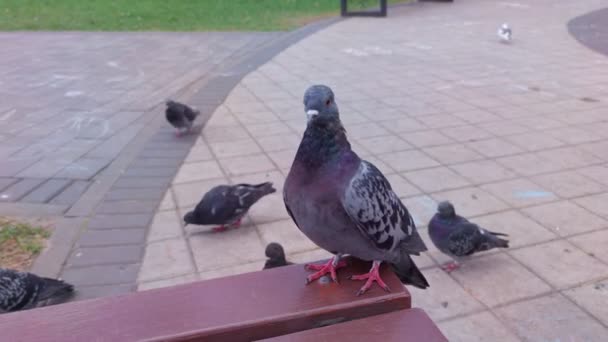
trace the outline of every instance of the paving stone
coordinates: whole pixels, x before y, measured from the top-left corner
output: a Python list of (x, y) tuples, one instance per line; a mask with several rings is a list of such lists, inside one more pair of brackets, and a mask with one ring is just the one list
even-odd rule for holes
[[(600, 341), (596, 338), (606, 335), (606, 328), (602, 326), (580, 309), (559, 294), (555, 294), (515, 304), (497, 310), (497, 314), (509, 326), (513, 328), (518, 336), (524, 341)], [(533, 314), (521, 314), (523, 313), (535, 313)]]
[(202, 162), (197, 162), (193, 163), (183, 164), (179, 170), (173, 182), (177, 184), (180, 183), (185, 183), (204, 180), (222, 177), (224, 175), (219, 165), (216, 161), (206, 161)]
[(542, 187), (537, 185), (526, 179), (519, 178), (517, 179), (482, 185), (481, 188), (489, 192), (514, 207), (523, 207), (557, 200), (558, 198), (554, 193)]
[(183, 159), (177, 158), (143, 158), (141, 157), (134, 160), (130, 165), (131, 168), (137, 168), (160, 167), (167, 167), (167, 165), (173, 166), (174, 165), (180, 165)]
[(388, 175), (385, 175), (390, 184), (394, 192), (401, 198), (410, 197), (415, 195), (419, 195), (421, 192), (420, 190), (402, 176), (398, 174), (392, 174)]
[(142, 282), (178, 276), (182, 275), (191, 274), (195, 271), (193, 263), (190, 256), (186, 241), (181, 238), (167, 239), (156, 242), (152, 242), (147, 245), (146, 252), (139, 275), (139, 282)]
[[(495, 307), (495, 306), (526, 298), (530, 298), (544, 293), (548, 293), (552, 290), (551, 287), (524, 267), (505, 254), (494, 254), (467, 260), (457, 271), (450, 273), (472, 296), (489, 307)], [(527, 284), (523, 288), (521, 284)]]
[(511, 251), (509, 253), (541, 277), (552, 285), (560, 289), (603, 278), (608, 277), (608, 267), (595, 259), (589, 256), (573, 245), (565, 241), (555, 241)]
[(146, 228), (151, 221), (152, 218), (151, 215), (143, 214), (115, 214), (113, 215), (96, 215), (91, 218), (88, 223), (87, 227), (90, 229), (105, 229), (128, 228)]
[(28, 194), (28, 195), (21, 199), (22, 202), (31, 203), (46, 203), (52, 198), (66, 188), (71, 181), (66, 179), (50, 179), (44, 183)]
[(474, 184), (480, 184), (515, 178), (516, 174), (492, 160), (481, 160), (458, 164), (449, 166), (458, 173)]
[(96, 213), (101, 214), (128, 214), (149, 213), (151, 214), (155, 212), (158, 206), (159, 201), (133, 200), (120, 200), (118, 201), (105, 201), (100, 204), (96, 209)]
[(0, 178), (0, 191), (3, 190), (9, 186), (13, 184), (19, 180), (20, 179), (14, 178)]
[(52, 199), (49, 203), (53, 204), (66, 205), (73, 205), (88, 188), (91, 182), (77, 180), (73, 182), (69, 185), (61, 192)]
[(72, 163), (67, 165), (66, 167), (56, 174), (56, 177), (61, 178), (75, 179), (86, 180), (90, 179), (97, 174), (107, 166), (108, 166), (111, 161), (110, 159), (103, 159), (81, 158)]
[(0, 161), (0, 177), (11, 177), (15, 176), (28, 167), (35, 163), (38, 159), (32, 158), (33, 159), (13, 160), (6, 160)]
[(573, 203), (568, 201), (562, 201), (551, 203), (533, 207), (527, 208), (523, 210), (526, 214), (556, 234), (563, 236), (568, 236), (570, 235), (608, 227), (608, 222)]
[(545, 187), (559, 196), (563, 198), (571, 198), (598, 193), (607, 190), (606, 186), (596, 182), (574, 171), (565, 171), (567, 172), (562, 172), (536, 176), (531, 179), (538, 184)]
[(246, 273), (258, 271), (262, 269), (264, 265), (265, 261), (260, 260), (260, 261), (242, 264), (201, 272), (199, 276), (201, 280), (207, 280), (224, 277), (236, 275)]
[(172, 187), (174, 193), (177, 206), (181, 209), (195, 206), (202, 198), (204, 194), (216, 186), (222, 184), (229, 184), (228, 180), (224, 178), (217, 178), (202, 181), (189, 183), (175, 184)]
[(412, 293), (412, 306), (424, 308), (428, 315), (435, 321), (440, 321), (452, 317), (481, 310), (484, 307), (472, 297), (457, 283), (444, 272), (440, 269), (430, 269), (425, 271), (424, 275), (431, 286), (425, 290), (421, 290), (411, 286), (407, 288)]
[(106, 194), (105, 199), (107, 201), (113, 201), (136, 200), (143, 200), (156, 201), (161, 199), (165, 191), (165, 189), (161, 187), (156, 187), (152, 188), (126, 188), (112, 189)]
[(81, 247), (113, 246), (120, 245), (142, 244), (145, 242), (146, 230), (142, 228), (136, 228), (134, 229), (119, 229), (97, 230), (91, 230), (83, 232), (77, 243)]
[(124, 264), (120, 265), (100, 265), (87, 267), (73, 268), (65, 269), (62, 274), (62, 279), (77, 286), (107, 285), (120, 284), (126, 284), (135, 283), (139, 269), (139, 264)]
[(303, 234), (296, 226), (291, 219), (285, 220), (268, 223), (258, 225), (258, 229), (260, 233), (264, 246), (271, 242), (278, 242), (287, 250), (291, 253), (305, 252), (306, 251), (317, 249), (318, 247)]
[(573, 200), (579, 205), (596, 214), (608, 219), (608, 208), (605, 204), (608, 199), (608, 193), (604, 193), (596, 195), (588, 196)]
[(497, 319), (488, 311), (483, 312), (439, 323), (438, 327), (449, 340), (453, 342), (476, 342), (495, 341), (516, 342), (520, 341), (508, 327)]
[(450, 145), (424, 148), (423, 151), (430, 156), (444, 165), (448, 165), (452, 164), (465, 162), (482, 159), (484, 157), (473, 150), (468, 148), (463, 145), (452, 144)]
[(264, 171), (270, 171), (275, 169), (275, 166), (270, 159), (263, 154), (251, 154), (253, 155), (222, 159), (219, 161), (221, 165), (226, 171), (228, 176), (236, 176), (251, 173), (256, 173)]
[(138, 287), (138, 291), (142, 291), (173, 286), (185, 284), (195, 282), (200, 280), (198, 274), (189, 274), (187, 275), (179, 276), (167, 279), (153, 281), (140, 283)]
[(544, 227), (518, 211), (514, 210), (507, 211), (480, 217), (476, 217), (473, 221), (480, 226), (492, 231), (508, 234), (509, 245), (511, 248), (524, 246), (547, 241), (557, 238), (557, 235), (549, 229)]
[(169, 177), (131, 177), (121, 176), (114, 184), (114, 188), (154, 188), (163, 187), (167, 186), (170, 182)]
[(378, 158), (396, 171), (401, 172), (440, 166), (438, 162), (419, 151), (412, 150), (408, 151), (395, 152), (379, 155)]
[(81, 247), (74, 250), (67, 262), (67, 267), (86, 266), (109, 264), (120, 264), (135, 263), (140, 261), (143, 251), (142, 246), (136, 245), (127, 245), (123, 246), (86, 247)]
[(608, 263), (608, 249), (605, 248), (608, 242), (608, 230), (605, 229), (600, 231), (576, 236), (568, 240), (576, 245), (589, 255), (591, 255), (607, 263)]
[(31, 178), (29, 179), (23, 179), (16, 183), (3, 190), (0, 194), (0, 202), (14, 202), (20, 199), (26, 195), (42, 183), (44, 182), (44, 179), (39, 179)]
[(213, 142), (209, 144), (214, 153), (217, 158), (222, 158), (242, 156), (250, 154), (258, 153), (263, 152), (253, 139), (240, 139), (242, 140), (229, 141)]
[(605, 303), (608, 299), (608, 281), (604, 280), (605, 281), (596, 282), (571, 289), (563, 292), (564, 295), (572, 299), (576, 303), (581, 306), (602, 322), (604, 325), (608, 324), (608, 307), (605, 305), (598, 305), (598, 303)]
[(91, 286), (85, 286), (79, 287), (72, 301), (76, 301), (103, 297), (114, 296), (130, 293), (135, 291), (135, 284), (125, 284), (121, 285), (113, 285)]
[(152, 222), (149, 229), (148, 238), (148, 242), (153, 242), (160, 241), (165, 239), (181, 237), (182, 235), (182, 229), (180, 223), (181, 218), (178, 216), (177, 212), (172, 210), (173, 211), (165, 211), (156, 213)]
[(158, 167), (152, 168), (153, 167), (143, 168), (129, 168), (124, 174), (125, 176), (136, 177), (173, 177), (176, 173), (179, 167), (163, 167), (162, 168)]
[[(195, 261), (197, 268), (200, 272), (231, 266), (243, 264), (265, 259), (264, 252), (265, 246), (258, 236), (257, 230), (251, 226), (243, 225), (241, 228), (228, 230), (219, 234), (205, 232), (197, 233), (191, 233), (189, 237), (189, 242)], [(232, 247), (237, 245), (242, 246), (237, 249)]]
[(446, 167), (440, 167), (436, 168), (432, 168), (403, 173), (402, 175), (416, 186), (426, 192), (432, 192), (443, 191), (467, 186), (471, 184), (464, 178)]

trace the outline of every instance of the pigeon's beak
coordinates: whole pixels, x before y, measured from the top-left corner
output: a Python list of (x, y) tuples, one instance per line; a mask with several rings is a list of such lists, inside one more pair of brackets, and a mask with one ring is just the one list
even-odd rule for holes
[(319, 112), (318, 110), (310, 109), (306, 111), (308, 121), (312, 120), (311, 119), (319, 114)]

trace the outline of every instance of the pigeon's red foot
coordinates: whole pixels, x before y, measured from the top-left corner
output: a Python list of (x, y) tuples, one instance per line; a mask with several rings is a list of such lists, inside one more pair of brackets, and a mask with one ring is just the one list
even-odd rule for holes
[(238, 220), (231, 224), (231, 227), (238, 228), (240, 227), (242, 222), (241, 223), (242, 219), (238, 219)]
[(307, 270), (318, 271), (309, 275), (306, 279), (306, 284), (310, 284), (313, 281), (318, 279), (326, 274), (330, 273), (332, 280), (336, 283), (338, 283), (336, 272), (337, 269), (347, 266), (345, 261), (340, 261), (336, 263), (336, 258), (338, 257), (334, 257), (324, 264), (306, 264), (305, 269)]
[(460, 266), (458, 263), (454, 262), (450, 262), (443, 264), (441, 267), (445, 272), (450, 273), (455, 270), (459, 268)]
[(379, 273), (379, 269), (381, 262), (379, 261), (374, 261), (372, 267), (368, 273), (360, 275), (351, 276), (350, 280), (366, 280), (366, 282), (357, 293), (357, 297), (363, 294), (370, 289), (374, 281), (384, 290), (387, 292), (390, 292), (390, 288), (386, 284), (381, 278)]
[(227, 228), (223, 225), (220, 226), (212, 228), (212, 231), (215, 232), (222, 232), (227, 230)]

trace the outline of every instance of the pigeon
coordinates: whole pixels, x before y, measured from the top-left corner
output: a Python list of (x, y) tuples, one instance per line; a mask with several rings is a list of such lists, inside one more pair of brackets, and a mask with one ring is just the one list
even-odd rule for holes
[(497, 33), (502, 42), (510, 42), (512, 37), (512, 31), (508, 24), (506, 23), (505, 23), (499, 28)]
[(8, 269), (0, 268), (0, 313), (11, 312), (56, 304), (66, 301), (73, 295), (74, 289), (72, 285), (59, 280), (41, 277), (31, 273), (17, 271)]
[(226, 185), (220, 185), (213, 188), (204, 195), (202, 199), (193, 210), (185, 214), (184, 218), (185, 224), (208, 225), (217, 224), (221, 226), (212, 229), (217, 232), (223, 231), (230, 227), (236, 228), (240, 225), (242, 217), (246, 214), (250, 207), (263, 197), (276, 191), (271, 182), (267, 182), (255, 185), (246, 184)]
[[(435, 246), (442, 252), (456, 259), (474, 254), (474, 253), (489, 250), (495, 248), (509, 248), (508, 241), (499, 237), (508, 235), (501, 233), (494, 232), (484, 229), (462, 217), (456, 214), (454, 207), (449, 201), (444, 201), (438, 204), (437, 212), (431, 219), (428, 226), (428, 232), (431, 239)], [(445, 271), (449, 273), (459, 267), (458, 262), (454, 261), (441, 266)]]
[(413, 219), (381, 171), (371, 163), (362, 159), (352, 150), (341, 122), (333, 91), (325, 85), (314, 85), (307, 89), (304, 96), (305, 109), (308, 119), (307, 126), (285, 183), (283, 196), (287, 211), (298, 228), (313, 242), (334, 255), (325, 265), (309, 264), (305, 266), (308, 270), (318, 271), (306, 277), (309, 283), (329, 273), (333, 281), (337, 283), (336, 270), (346, 265), (340, 258), (346, 254), (367, 261), (372, 261), (372, 267), (368, 273), (351, 277), (352, 280), (367, 280), (356, 295), (363, 295), (375, 282), (386, 291), (391, 291), (380, 277), (379, 268), (382, 262), (389, 263), (402, 282), (426, 289), (429, 284), (409, 255), (418, 255), (427, 249), (417, 230)]
[(290, 265), (293, 263), (287, 261), (285, 255), (283, 247), (279, 243), (271, 242), (266, 247), (265, 254), (268, 259), (266, 261), (263, 270), (268, 269)]
[(189, 131), (192, 127), (193, 123), (196, 118), (200, 113), (200, 111), (193, 109), (186, 105), (181, 103), (170, 100), (166, 102), (167, 109), (166, 107), (165, 113), (167, 121), (174, 127), (177, 129), (176, 136), (178, 136), (185, 131)]

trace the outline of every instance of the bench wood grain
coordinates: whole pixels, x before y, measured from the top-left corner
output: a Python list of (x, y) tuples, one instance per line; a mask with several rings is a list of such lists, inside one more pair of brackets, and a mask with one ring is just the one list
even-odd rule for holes
[(347, 276), (367, 272), (370, 266), (368, 262), (353, 261), (351, 265), (338, 271), (340, 285), (327, 281), (317, 281), (307, 286), (304, 281), (307, 274), (302, 265), (296, 265), (165, 288), (124, 295), (77, 302), (33, 310), (0, 315), (0, 328), (3, 340), (10, 341), (124, 341), (248, 341), (282, 335), (344, 321), (410, 308), (411, 298), (396, 276), (386, 267), (382, 268), (382, 277), (391, 288), (392, 293), (386, 293), (377, 286), (361, 297), (354, 296), (362, 282), (348, 280)]

